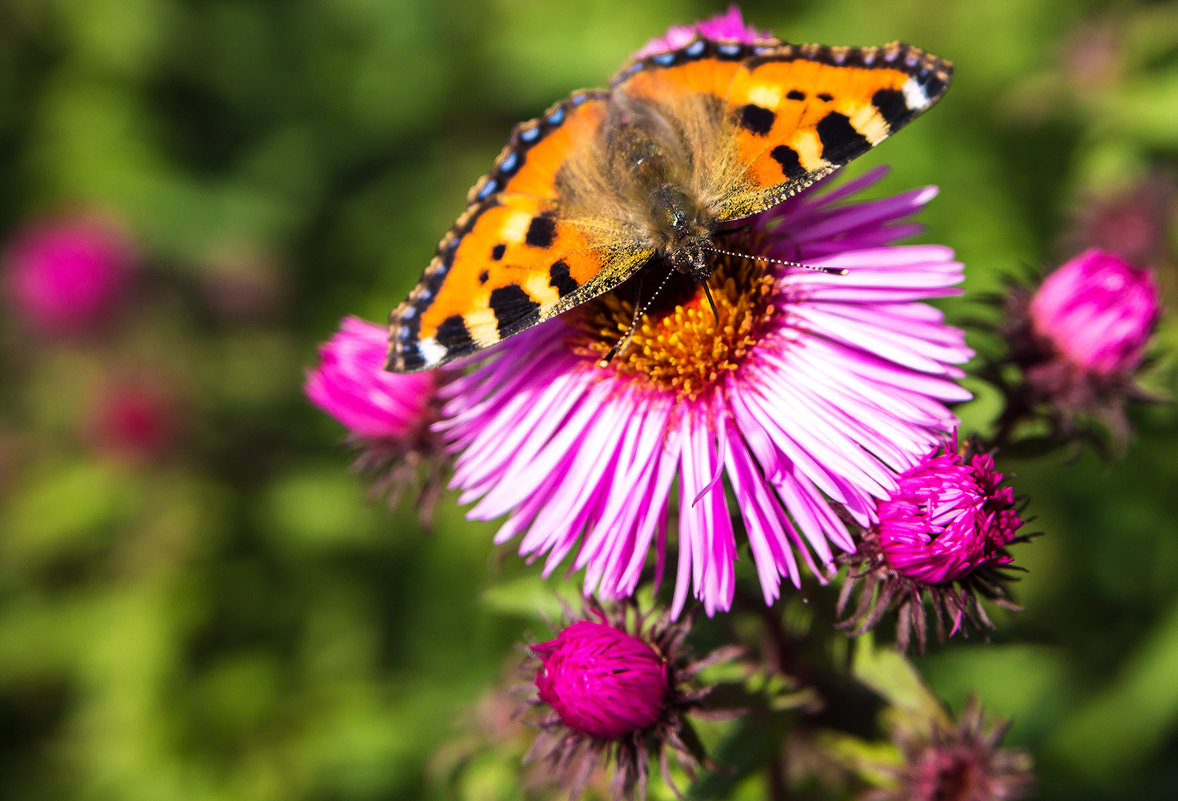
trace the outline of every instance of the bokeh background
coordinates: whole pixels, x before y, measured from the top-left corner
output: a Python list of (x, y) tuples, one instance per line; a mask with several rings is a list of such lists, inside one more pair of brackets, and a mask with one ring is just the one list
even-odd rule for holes
[[(125, 240), (133, 267), (115, 315), (84, 334), (42, 331), (7, 291), (0, 340), (0, 798), (95, 801), (510, 798), (517, 756), (482, 749), (499, 732), (518, 749), (519, 737), (488, 690), (507, 673), (524, 633), (547, 634), (536, 612), (557, 588), (490, 543), (494, 525), (465, 523), (452, 495), (443, 498), (432, 533), (423, 537), (411, 503), (391, 513), (350, 473), (338, 426), (303, 400), (302, 374), (345, 313), (380, 321), (406, 293), (513, 126), (579, 86), (598, 86), (651, 35), (723, 9), (722, 5), (671, 0), (552, 4), (497, 0), (0, 0), (0, 235), (7, 244), (47, 221), (98, 220)], [(1174, 268), (1178, 138), (1178, 4), (1057, 0), (919, 1), (745, 2), (746, 18), (790, 40), (872, 45), (903, 38), (957, 62), (956, 84), (936, 110), (850, 168), (894, 165), (880, 192), (939, 184), (922, 240), (953, 245), (968, 267), (967, 299), (946, 307), (961, 322), (1005, 276), (1043, 268), (1096, 243), (1157, 268), (1170, 309), (1178, 308)], [(1008, 742), (1036, 753), (1043, 799), (1171, 799), (1178, 789), (1178, 429), (1172, 403), (1134, 410), (1137, 436), (1122, 461), (1105, 466), (1089, 452), (999, 463), (1029, 496), (1041, 539), (1020, 548), (1022, 615), (1000, 614), (992, 641), (955, 640), (917, 661), (935, 690), (956, 709), (975, 691), (993, 713), (1015, 720)], [(1172, 397), (1178, 327), (1165, 322), (1149, 387)], [(992, 392), (977, 384), (978, 400), (961, 411), (970, 426), (983, 426), (998, 408)], [(755, 784), (738, 797), (764, 797)]]

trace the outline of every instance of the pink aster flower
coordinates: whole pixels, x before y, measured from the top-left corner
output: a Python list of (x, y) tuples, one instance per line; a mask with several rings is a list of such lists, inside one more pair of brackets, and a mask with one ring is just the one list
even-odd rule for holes
[(645, 797), (649, 758), (657, 755), (665, 781), (675, 790), (669, 774), (667, 757), (672, 753), (691, 778), (697, 765), (706, 762), (686, 715), (714, 719), (730, 717), (732, 713), (706, 709), (705, 701), (711, 689), (691, 687), (693, 678), (703, 668), (738, 654), (739, 647), (724, 647), (699, 660), (692, 660), (684, 643), (691, 625), (685, 620), (673, 624), (666, 615), (656, 619), (640, 614), (631, 602), (607, 610), (588, 600), (585, 615), (564, 627), (554, 639), (530, 646), (531, 657), (524, 668), (533, 675), (536, 695), (529, 703), (546, 711), (538, 725), (541, 731), (526, 761), (543, 760), (574, 799), (581, 794), (597, 764), (613, 762), (616, 769), (612, 785), (614, 799)]
[(914, 629), (921, 650), (928, 636), (923, 599), (929, 597), (936, 615), (939, 637), (945, 638), (944, 619), (951, 621), (950, 636), (965, 624), (993, 627), (977, 599), (979, 595), (1012, 609), (1004, 584), (1011, 579), (1002, 569), (1014, 562), (1007, 546), (1027, 538), (1016, 534), (1023, 524), (1012, 489), (1002, 486), (1004, 476), (996, 471), (991, 454), (958, 449), (956, 442), (931, 452), (901, 475), (895, 491), (878, 506), (878, 522), (865, 533), (857, 553), (843, 559), (856, 566), (843, 589), (838, 608), (843, 609), (857, 587), (860, 591), (859, 608), (844, 625), (859, 633), (873, 627), (889, 609), (898, 612), (898, 644), (904, 650)]
[(109, 318), (129, 289), (135, 261), (134, 249), (121, 232), (96, 218), (64, 218), (42, 221), (26, 229), (8, 245), (5, 257), (4, 289), (10, 308), (34, 330), (49, 336), (76, 335), (89, 332)]
[(654, 307), (647, 309), (628, 348), (605, 367), (598, 364), (632, 322), (637, 281), (502, 343), (490, 360), (442, 391), (447, 400), (439, 426), (457, 457), (454, 485), (463, 489), (462, 502), (478, 501), (468, 515), (476, 520), (508, 516), (496, 539), (501, 543), (521, 535), (520, 553), (544, 560), (547, 574), (575, 551), (570, 567), (585, 570), (584, 592), (611, 599), (633, 594), (653, 544), (659, 575), (668, 557), (667, 517), (673, 487), (678, 484), (677, 568), (673, 610), (677, 615), (691, 592), (710, 613), (731, 608), (737, 547), (732, 505), (741, 517), (767, 604), (779, 597), (781, 578), (800, 584), (799, 559), (814, 568), (832, 563), (835, 549), (854, 550), (845, 516), (864, 526), (874, 523), (876, 503), (896, 490), (896, 474), (914, 466), (956, 423), (944, 404), (970, 397), (956, 382), (970, 353), (958, 331), (921, 300), (953, 294), (963, 274), (950, 249), (934, 245), (896, 246), (891, 243), (920, 229), (907, 219), (936, 194), (930, 187), (879, 200), (849, 202), (849, 198), (884, 175), (878, 170), (834, 190), (810, 189), (755, 218), (725, 240), (730, 250), (848, 271), (842, 277), (733, 255), (718, 259), (710, 282), (719, 323), (694, 280), (672, 276)]
[(337, 420), (348, 430), (350, 443), (358, 450), (356, 469), (373, 477), (376, 492), (389, 494), (390, 504), (395, 504), (405, 486), (419, 484), (423, 522), (427, 521), (441, 489), (442, 446), (428, 430), (437, 413), (437, 391), (448, 371), (412, 374), (395, 374), (384, 371), (387, 343), (387, 328), (353, 317), (346, 317), (332, 340), (319, 348), (320, 364), (307, 374), (304, 390), (310, 400)]
[(1161, 313), (1159, 292), (1153, 271), (1134, 267), (1112, 252), (1091, 249), (1068, 261), (1048, 276), (1034, 293), (1020, 287), (1011, 288), (1006, 298), (1005, 322), (1001, 330), (1009, 346), (1009, 360), (1018, 368), (1019, 382), (1009, 382), (1001, 365), (991, 365), (983, 373), (1003, 390), (1007, 403), (995, 441), (1003, 445), (1022, 421), (1046, 420), (1054, 437), (1063, 440), (1083, 438), (1102, 446), (1088, 423), (1095, 421), (1111, 432), (1115, 445), (1123, 445), (1130, 431), (1123, 409), (1128, 400), (1148, 400), (1148, 396), (1135, 384), (1135, 374), (1143, 364), (1146, 348)]
[(727, 11), (697, 23), (689, 25), (673, 26), (663, 35), (652, 39), (636, 54), (635, 59), (687, 46), (698, 35), (714, 40), (734, 40), (749, 44), (761, 39), (773, 38), (769, 31), (762, 32), (744, 22), (739, 8), (735, 5), (730, 5)]

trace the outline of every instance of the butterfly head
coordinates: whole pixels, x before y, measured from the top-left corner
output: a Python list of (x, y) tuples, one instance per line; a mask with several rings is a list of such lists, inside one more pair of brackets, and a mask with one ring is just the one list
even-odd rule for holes
[(683, 189), (673, 184), (662, 184), (651, 193), (651, 207), (656, 223), (656, 229), (661, 236), (661, 249), (670, 263), (676, 271), (689, 275), (703, 283), (712, 273), (710, 255), (716, 222), (714, 216), (709, 214)]

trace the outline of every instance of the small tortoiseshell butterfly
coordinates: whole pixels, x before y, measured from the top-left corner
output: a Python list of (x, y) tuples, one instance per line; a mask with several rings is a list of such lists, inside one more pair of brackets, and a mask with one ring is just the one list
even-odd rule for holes
[(579, 90), (538, 118), (518, 125), (492, 168), (470, 191), (467, 208), (444, 238), (410, 297), (391, 313), (388, 369), (402, 373), (429, 369), (487, 347), (615, 288), (656, 259), (703, 282), (711, 275), (712, 241), (723, 225), (773, 207), (871, 148), (934, 104), (948, 88), (953, 64), (903, 43), (864, 48), (788, 44), (772, 38), (746, 43), (698, 37), (680, 49), (636, 59), (613, 79), (609, 90)]

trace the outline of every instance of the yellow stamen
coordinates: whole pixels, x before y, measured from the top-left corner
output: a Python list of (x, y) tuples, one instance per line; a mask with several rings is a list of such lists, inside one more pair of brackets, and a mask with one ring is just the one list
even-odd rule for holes
[[(738, 369), (751, 349), (760, 341), (777, 311), (773, 304), (774, 276), (761, 264), (742, 258), (719, 256), (709, 281), (719, 320), (714, 318), (701, 286), (685, 275), (679, 281), (680, 296), (648, 311), (636, 327), (631, 344), (608, 365), (620, 377), (627, 377), (675, 394), (682, 399), (696, 399), (725, 375)], [(573, 345), (576, 350), (599, 361), (625, 334), (633, 320), (634, 304), (613, 291), (583, 306), (578, 322), (580, 332)]]

